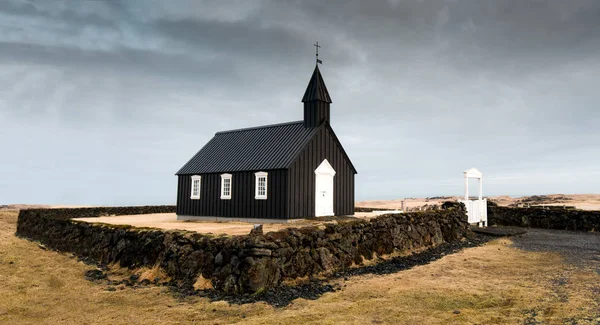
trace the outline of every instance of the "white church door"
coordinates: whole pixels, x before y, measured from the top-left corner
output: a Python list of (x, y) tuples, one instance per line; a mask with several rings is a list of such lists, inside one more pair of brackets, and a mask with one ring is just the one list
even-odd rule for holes
[(334, 198), (333, 194), (334, 186), (334, 177), (336, 173), (326, 158), (315, 171), (316, 183), (315, 215), (318, 217), (321, 216), (334, 216)]

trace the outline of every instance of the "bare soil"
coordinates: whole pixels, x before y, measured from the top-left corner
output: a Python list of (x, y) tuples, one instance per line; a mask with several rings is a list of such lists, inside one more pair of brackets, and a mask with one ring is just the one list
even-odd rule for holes
[[(102, 223), (118, 225), (130, 225), (135, 227), (154, 228), (158, 228), (172, 230), (182, 230), (193, 231), (206, 234), (221, 235), (248, 235), (253, 228), (253, 224), (242, 222), (223, 222), (201, 221), (179, 221), (175, 213), (166, 213), (164, 214), (130, 215), (118, 216), (112, 216), (93, 218), (78, 218), (73, 220), (94, 223)], [(336, 217), (332, 218), (320, 218), (306, 219), (288, 223), (272, 224), (263, 224), (263, 231), (266, 232), (278, 231), (287, 228), (296, 228), (310, 226), (321, 226), (326, 223), (334, 223), (340, 220), (348, 220), (348, 217)], [(376, 216), (372, 213), (362, 213), (356, 218), (368, 218)]]
[[(552, 194), (548, 195), (542, 195), (518, 197), (502, 196), (498, 196), (486, 197), (501, 206), (515, 206), (519, 204), (561, 206), (574, 206), (579, 209), (588, 210), (600, 210), (600, 194)], [(356, 206), (363, 207), (393, 209), (400, 209), (402, 205), (402, 201), (404, 201), (405, 208), (414, 209), (423, 208), (434, 205), (440, 205), (446, 201), (456, 201), (464, 198), (457, 196), (450, 196), (446, 197), (418, 198), (402, 198), (391, 200), (377, 200), (356, 202)]]

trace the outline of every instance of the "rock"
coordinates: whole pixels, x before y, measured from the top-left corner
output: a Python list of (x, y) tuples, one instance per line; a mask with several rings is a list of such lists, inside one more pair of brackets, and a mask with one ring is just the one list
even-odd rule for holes
[(104, 274), (101, 270), (95, 269), (91, 270), (87, 270), (84, 275), (87, 280), (91, 281), (95, 281), (107, 278), (106, 274)]
[(240, 293), (237, 284), (237, 279), (233, 275), (229, 275), (225, 280), (222, 286), (223, 290), (223, 291), (233, 293)]
[(341, 233), (337, 232), (338, 233), (333, 233), (328, 235), (328, 239), (332, 241), (334, 241), (342, 239), (342, 237), (343, 237)]
[(187, 256), (180, 262), (176, 272), (179, 278), (183, 278), (185, 280), (189, 279), (194, 278), (201, 272), (203, 266), (204, 258), (204, 252), (201, 250), (193, 250), (191, 247), (188, 254), (188, 252), (183, 256)]
[(458, 314), (462, 313), (458, 310), (454, 310), (453, 313), (458, 315)]
[(106, 291), (112, 292), (116, 291), (116, 288), (114, 287), (109, 287), (105, 289), (107, 290)]
[(264, 248), (251, 248), (246, 251), (246, 254), (250, 256), (271, 256), (272, 254), (272, 250)]
[(279, 281), (279, 277), (278, 268), (273, 259), (267, 258), (261, 258), (247, 257), (245, 260), (246, 267), (241, 277), (242, 288), (244, 292), (264, 292)]
[(240, 263), (239, 258), (235, 255), (231, 257), (229, 265), (230, 264), (233, 268), (237, 269)]
[(149, 279), (145, 279), (141, 281), (140, 284), (146, 286), (151, 284), (151, 281)]
[(223, 256), (221, 252), (217, 254), (214, 259), (214, 264), (218, 266), (224, 265), (223, 264)]
[(339, 261), (336, 257), (332, 255), (328, 249), (324, 247), (321, 247), (316, 250), (318, 254), (319, 258), (319, 263), (325, 272), (331, 272), (336, 269), (339, 263)]
[(446, 201), (442, 203), (441, 208), (441, 209), (445, 210), (452, 209), (457, 209), (463, 211), (464, 211), (465, 207), (463, 203), (454, 201)]
[(253, 236), (255, 237), (250, 237), (252, 240), (247, 243), (247, 246), (249, 247), (260, 248), (277, 249), (280, 247), (274, 242), (272, 242), (267, 240), (266, 241), (264, 237), (257, 236)]
[(254, 225), (254, 227), (250, 232), (250, 236), (254, 236), (263, 235), (263, 225), (261, 224), (259, 225)]
[(129, 280), (132, 282), (136, 282), (139, 278), (140, 276), (136, 274), (132, 274), (131, 276), (130, 274)]

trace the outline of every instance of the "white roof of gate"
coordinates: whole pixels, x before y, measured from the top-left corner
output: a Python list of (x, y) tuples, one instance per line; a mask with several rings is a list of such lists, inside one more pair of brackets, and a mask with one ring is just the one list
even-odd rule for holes
[(478, 169), (474, 168), (471, 168), (465, 171), (464, 172), (466, 178), (477, 178), (481, 179), (482, 178), (482, 174)]

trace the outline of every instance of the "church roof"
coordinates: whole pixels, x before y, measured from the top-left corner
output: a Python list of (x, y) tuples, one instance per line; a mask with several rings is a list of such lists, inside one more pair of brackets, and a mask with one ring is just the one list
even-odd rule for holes
[(331, 99), (322, 76), (319, 69), (317, 64), (310, 80), (303, 97), (302, 102), (307, 102), (315, 100), (323, 101), (328, 103), (332, 103)]
[(303, 121), (219, 132), (175, 174), (182, 175), (247, 171), (271, 170), (288, 168), (300, 151), (312, 137), (318, 128), (305, 128)]

